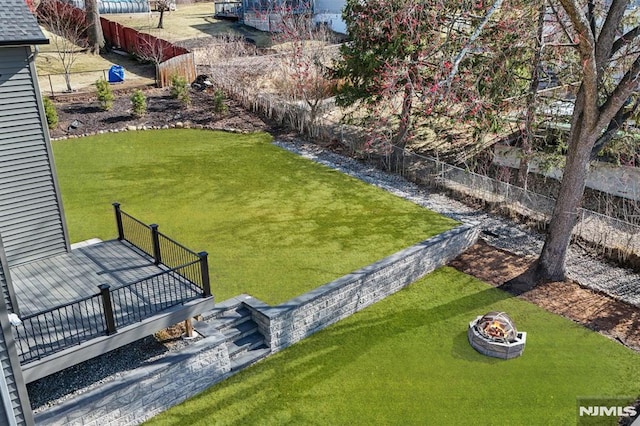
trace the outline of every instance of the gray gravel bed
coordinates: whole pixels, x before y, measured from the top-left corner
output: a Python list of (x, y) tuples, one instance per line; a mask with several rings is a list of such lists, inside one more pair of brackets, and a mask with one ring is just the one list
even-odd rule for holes
[(27, 388), (32, 408), (35, 413), (62, 402), (70, 397), (87, 392), (106, 383), (115, 381), (125, 373), (139, 367), (146, 365), (183, 348), (188, 344), (198, 340), (176, 340), (167, 345), (161, 344), (154, 336), (150, 336), (99, 356), (28, 384)]
[[(294, 142), (275, 141), (276, 145), (371, 184), (444, 215), (463, 222), (479, 222), (483, 239), (493, 246), (524, 256), (536, 256), (540, 253), (544, 240), (544, 235), (509, 219), (475, 209), (445, 195), (432, 192), (409, 181), (398, 175), (385, 172), (375, 167), (324, 149), (316, 145), (300, 141)], [(582, 285), (633, 305), (640, 306), (640, 275), (632, 270), (616, 266), (590, 256), (580, 247), (571, 245), (568, 252), (566, 263), (568, 277), (578, 282)]]

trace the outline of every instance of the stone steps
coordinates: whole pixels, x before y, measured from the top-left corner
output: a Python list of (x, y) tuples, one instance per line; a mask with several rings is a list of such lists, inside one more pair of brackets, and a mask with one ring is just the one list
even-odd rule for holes
[(250, 365), (267, 356), (271, 352), (264, 341), (264, 337), (259, 331), (257, 325), (251, 318), (251, 312), (241, 304), (227, 306), (219, 306), (211, 311), (202, 314), (202, 320), (193, 322), (194, 327), (197, 332), (205, 337), (217, 335), (226, 342), (231, 364), (231, 371), (237, 371)]

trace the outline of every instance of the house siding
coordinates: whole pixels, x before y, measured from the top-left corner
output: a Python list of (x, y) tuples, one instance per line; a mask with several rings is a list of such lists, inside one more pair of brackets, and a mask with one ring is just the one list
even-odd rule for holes
[(29, 59), (31, 48), (24, 46), (0, 49), (0, 215), (3, 219), (0, 227), (7, 263), (11, 266), (66, 252), (68, 244), (61, 205), (57, 188), (48, 138), (40, 105), (34, 68)]
[(326, 13), (341, 14), (342, 10), (346, 4), (345, 0), (316, 0), (314, 7), (316, 13)]
[(10, 292), (8, 270), (5, 259), (3, 259), (4, 255), (2, 248), (1, 238), (0, 241), (0, 285), (2, 292), (2, 297), (9, 312), (14, 312), (12, 300), (12, 296)]
[[(16, 361), (15, 346), (11, 329), (6, 312), (5, 302), (0, 299), (0, 371), (2, 375), (0, 377), (0, 424), (5, 425), (15, 425), (19, 426), (28, 425), (33, 425), (33, 416), (30, 410), (25, 412), (23, 407), (30, 407), (28, 396), (22, 377), (20, 367)], [(10, 350), (14, 352), (13, 356), (10, 355)]]
[(342, 10), (346, 4), (345, 0), (316, 0), (314, 6), (314, 21), (317, 23), (321, 23), (326, 25), (334, 31), (343, 34), (347, 33), (346, 24), (342, 19)]

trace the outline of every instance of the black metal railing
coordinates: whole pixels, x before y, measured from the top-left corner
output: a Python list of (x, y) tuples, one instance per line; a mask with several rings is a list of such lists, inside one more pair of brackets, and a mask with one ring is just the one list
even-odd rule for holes
[[(120, 328), (129, 324), (141, 321), (171, 307), (202, 297), (202, 290), (192, 282), (184, 278), (177, 268), (148, 277), (126, 286), (118, 287), (110, 291), (111, 302), (118, 308), (113, 317), (114, 327)], [(108, 328), (107, 332), (111, 334), (116, 331)]]
[(13, 327), (21, 363), (25, 364), (101, 336), (114, 334), (121, 328), (149, 318), (167, 309), (199, 298), (211, 296), (207, 252), (195, 253), (158, 231), (158, 225), (147, 225), (121, 210), (119, 203), (114, 203), (119, 240), (126, 241), (151, 257), (156, 265), (162, 264), (167, 269), (156, 274), (112, 288), (107, 284), (98, 285), (100, 293), (21, 318), (22, 324)]
[(118, 234), (118, 239), (122, 241), (126, 241), (141, 250), (148, 255), (154, 257), (154, 249), (149, 226), (137, 219), (121, 210), (119, 202), (113, 204), (115, 211), (116, 223)]
[(17, 349), (21, 363), (28, 363), (57, 352), (105, 334), (104, 309), (100, 294), (99, 294), (20, 318), (23, 324), (13, 327)]
[(40, 312), (21, 318), (22, 324), (14, 327), (17, 347), (21, 363), (25, 364), (101, 336), (114, 334), (120, 328), (145, 320), (167, 309), (202, 297), (202, 289), (182, 276), (182, 270), (200, 262), (198, 261), (113, 288), (106, 284), (98, 286), (100, 293), (86, 298)]
[(121, 210), (119, 203), (113, 203), (119, 240), (128, 242), (153, 258), (156, 265), (162, 264), (179, 272), (176, 272), (202, 289), (204, 298), (211, 296), (211, 291), (208, 267), (208, 255), (205, 251), (197, 253), (187, 248), (159, 231), (157, 224), (147, 225)]

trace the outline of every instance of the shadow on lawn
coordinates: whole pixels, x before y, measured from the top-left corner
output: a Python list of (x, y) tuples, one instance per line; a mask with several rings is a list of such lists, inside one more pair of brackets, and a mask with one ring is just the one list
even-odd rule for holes
[[(287, 350), (236, 375), (196, 397), (198, 410), (191, 406), (188, 414), (192, 419), (205, 418), (213, 412), (241, 414), (233, 421), (243, 423), (261, 419), (267, 422), (284, 420), (278, 416), (284, 416), (289, 423), (304, 422), (306, 418), (295, 419), (295, 412), (278, 411), (283, 398), (305, 404), (317, 404), (312, 388), (327, 381), (335, 381), (335, 386), (340, 387), (340, 381), (334, 377), (360, 360), (374, 347), (386, 346), (392, 348), (398, 335), (420, 335), (419, 329), (429, 325), (449, 331), (449, 324), (441, 324), (456, 317), (454, 326), (460, 325), (460, 330), (452, 337), (451, 331), (442, 334), (444, 350), (452, 345), (452, 357), (485, 363), (495, 363), (501, 361), (479, 355), (469, 346), (466, 336), (468, 321), (485, 312), (494, 303), (511, 298), (510, 294), (493, 287), (432, 307), (421, 308), (421, 296), (409, 295), (416, 307), (402, 301), (402, 306), (392, 302), (381, 309), (368, 309), (288, 348)], [(177, 425), (186, 413), (173, 410), (170, 421)], [(219, 399), (213, 395), (223, 392), (219, 387), (232, 392), (227, 396)]]

